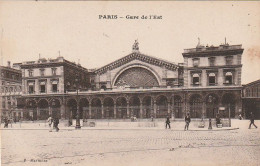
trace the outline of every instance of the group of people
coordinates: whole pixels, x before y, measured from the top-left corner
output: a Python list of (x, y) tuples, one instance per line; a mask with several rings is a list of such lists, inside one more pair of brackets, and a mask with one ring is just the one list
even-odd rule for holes
[(57, 118), (53, 118), (50, 116), (47, 120), (47, 121), (49, 125), (49, 132), (52, 132), (52, 129), (55, 129), (57, 133), (59, 130), (58, 126), (59, 124), (59, 119)]
[[(186, 130), (188, 130), (191, 119), (189, 113), (185, 116), (185, 126), (184, 130), (188, 129)], [(171, 121), (170, 123), (170, 119), (168, 116), (166, 119), (166, 130), (168, 126), (169, 130), (171, 127), (170, 125)]]
[[(184, 130), (188, 130), (189, 129), (189, 125), (191, 121), (190, 115), (188, 112), (187, 115), (185, 117), (185, 125)], [(251, 125), (254, 125), (256, 129), (257, 127), (254, 123), (254, 115), (251, 111), (250, 116), (250, 120), (249, 129), (251, 129)], [(171, 128), (170, 123), (171, 123), (170, 120), (169, 115), (166, 119), (166, 123), (165, 121), (166, 125), (165, 128), (167, 129), (168, 126), (169, 130)], [(221, 120), (218, 114), (217, 113), (216, 120), (216, 125), (220, 124), (220, 120)], [(239, 117), (240, 121), (242, 119), (241, 116), (242, 118), (241, 113)]]
[(8, 128), (9, 120), (6, 116), (4, 119), (4, 128)]

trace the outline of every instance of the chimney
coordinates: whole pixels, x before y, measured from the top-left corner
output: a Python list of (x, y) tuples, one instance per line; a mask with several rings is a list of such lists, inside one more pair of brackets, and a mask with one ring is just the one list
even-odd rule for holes
[(7, 67), (11, 67), (11, 62), (9, 60), (7, 63)]

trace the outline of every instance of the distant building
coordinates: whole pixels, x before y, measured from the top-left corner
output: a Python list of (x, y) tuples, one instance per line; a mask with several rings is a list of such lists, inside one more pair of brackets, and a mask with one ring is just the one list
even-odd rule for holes
[(22, 92), (22, 75), (20, 70), (19, 69), (19, 64), (14, 64), (12, 68), (11, 65), (11, 61), (10, 63), (9, 61), (7, 66), (0, 66), (0, 114), (1, 118), (3, 117), (7, 117), (12, 118), (15, 120), (21, 119), (22, 115), (22, 109), (17, 109), (17, 98), (21, 96)]
[(243, 104), (244, 116), (247, 118), (249, 118), (250, 114), (250, 112), (254, 112), (252, 113), (254, 114), (256, 119), (260, 119), (260, 80), (258, 80), (247, 84), (243, 86), (242, 97)]
[(77, 64), (68, 61), (61, 57), (54, 59), (40, 59), (37, 61), (25, 62), (20, 65), (22, 72), (22, 95), (20, 99), (24, 105), (24, 118), (45, 119), (50, 115), (56, 116), (65, 119), (75, 119), (77, 114), (78, 108), (80, 118), (93, 118), (97, 119), (108, 118), (129, 118), (135, 116), (138, 118), (164, 118), (167, 116), (173, 116), (176, 118), (183, 118), (186, 113), (190, 113), (192, 118), (214, 118), (218, 112), (221, 117), (227, 118), (229, 115), (233, 118), (239, 115), (242, 110), (241, 89), (242, 91), (241, 80), (241, 58), (243, 51), (242, 45), (233, 45), (223, 44), (217, 47), (212, 46), (208, 47), (203, 46), (199, 43), (196, 48), (189, 49), (185, 49), (183, 54), (184, 62), (178, 64), (140, 53), (137, 40), (133, 46), (133, 52), (119, 59), (100, 68), (94, 69), (86, 69)]

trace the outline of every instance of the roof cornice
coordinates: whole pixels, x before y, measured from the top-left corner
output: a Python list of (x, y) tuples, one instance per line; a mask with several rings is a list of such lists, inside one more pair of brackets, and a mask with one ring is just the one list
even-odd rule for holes
[(112, 70), (121, 66), (133, 60), (137, 60), (136, 59), (141, 61), (144, 62), (154, 65), (162, 67), (163, 65), (166, 69), (176, 71), (179, 67), (179, 66), (171, 62), (170, 62), (163, 60), (150, 56), (139, 53), (132, 53), (128, 55), (104, 66), (95, 70), (95, 73), (98, 74), (102, 74), (108, 71), (108, 70)]

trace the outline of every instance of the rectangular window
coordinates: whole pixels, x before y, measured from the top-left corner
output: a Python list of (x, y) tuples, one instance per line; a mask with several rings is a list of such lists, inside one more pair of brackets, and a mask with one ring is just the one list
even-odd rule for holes
[(215, 57), (210, 57), (209, 60), (209, 66), (215, 66)]
[(56, 72), (57, 68), (52, 68), (52, 75), (56, 75)]
[(31, 85), (29, 87), (29, 94), (35, 93), (34, 92), (34, 87), (35, 86)]
[(32, 77), (33, 75), (33, 70), (28, 70), (29, 77)]
[(216, 83), (216, 74), (214, 73), (209, 73), (208, 77), (209, 76), (208, 78), (210, 79), (208, 81), (210, 82), (208, 82), (210, 86), (217, 84)]
[(53, 92), (57, 92), (58, 91), (57, 84), (52, 84), (52, 90)]
[(45, 93), (46, 92), (46, 88), (45, 87), (47, 86), (43, 85), (40, 85), (40, 91), (41, 93)]
[(40, 75), (43, 76), (44, 76), (44, 73), (45, 69), (40, 69)]
[(199, 58), (194, 58), (193, 61), (193, 65), (194, 67), (198, 67), (199, 65)]
[(232, 65), (233, 63), (233, 56), (227, 56), (226, 59), (226, 65)]

